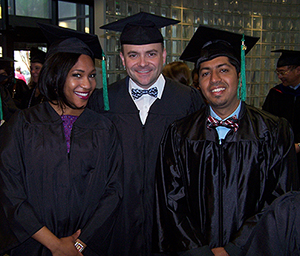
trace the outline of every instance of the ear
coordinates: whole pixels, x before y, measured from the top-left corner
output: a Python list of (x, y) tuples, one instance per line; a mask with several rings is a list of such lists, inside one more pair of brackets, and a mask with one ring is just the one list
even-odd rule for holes
[(163, 52), (163, 64), (165, 64), (167, 55), (166, 49), (164, 47)]
[(120, 52), (120, 57), (122, 61), (123, 66), (125, 67), (126, 66), (125, 63), (125, 58), (122, 52)]
[(296, 69), (297, 74), (300, 74), (300, 66), (297, 66)]

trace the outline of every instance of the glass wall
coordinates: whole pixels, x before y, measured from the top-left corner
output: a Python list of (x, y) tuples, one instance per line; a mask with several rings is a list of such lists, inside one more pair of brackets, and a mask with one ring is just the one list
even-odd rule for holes
[(88, 33), (90, 33), (90, 7), (89, 5), (74, 3), (62, 1), (58, 1), (58, 12), (59, 26), (60, 26), (77, 30)]
[(50, 18), (51, 12), (51, 0), (29, 0), (31, 1), (25, 0), (8, 0), (9, 11), (9, 15), (24, 16), (38, 18)]
[[(257, 44), (246, 57), (247, 94), (247, 98), (246, 102), (257, 107), (261, 107), (266, 95), (271, 87), (280, 82), (274, 72), (279, 54), (270, 52), (274, 49), (281, 49), (300, 50), (299, 41), (300, 43), (300, 0), (242, 0), (238, 1), (226, 0), (129, 0), (120, 1), (112, 0), (106, 0), (106, 23), (143, 11), (163, 16), (180, 20), (180, 24), (161, 29), (165, 39), (165, 45), (168, 54), (167, 59), (167, 63), (172, 61), (179, 60), (180, 55), (195, 31), (200, 24), (221, 29), (226, 29), (233, 32), (243, 33), (247, 35), (261, 37)], [(108, 77), (110, 83), (125, 76), (126, 75), (118, 54), (120, 49), (119, 38), (119, 34), (106, 31), (106, 46)], [(190, 63), (188, 63), (191, 68), (194, 66)]]

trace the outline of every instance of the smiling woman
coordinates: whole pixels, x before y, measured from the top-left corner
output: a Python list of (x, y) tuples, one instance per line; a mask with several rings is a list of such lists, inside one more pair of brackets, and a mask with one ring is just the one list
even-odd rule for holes
[[(105, 117), (86, 108), (88, 99), (96, 87), (94, 58), (102, 57), (102, 50), (97, 36), (45, 25), (46, 32), (62, 32), (64, 39), (52, 42), (45, 62), (40, 72), (38, 86), (41, 94), (45, 97), (47, 101), (19, 112), (15, 115), (4, 125), (0, 135), (0, 235), (1, 239), (0, 248), (0, 254), (8, 252), (10, 256), (25, 255), (23, 256), (60, 255), (80, 256), (85, 249), (85, 255), (101, 255), (106, 254), (107, 246), (110, 242), (111, 231), (118, 213), (123, 191), (122, 176), (122, 153), (115, 126)], [(92, 42), (92, 46), (84, 42)]]

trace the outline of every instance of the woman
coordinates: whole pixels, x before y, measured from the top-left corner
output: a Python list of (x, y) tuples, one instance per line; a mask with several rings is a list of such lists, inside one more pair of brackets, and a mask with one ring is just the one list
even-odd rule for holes
[[(81, 251), (85, 246), (84, 255), (105, 255), (114, 221), (116, 217), (122, 194), (122, 154), (115, 128), (110, 121), (103, 116), (85, 108), (89, 97), (96, 86), (96, 73), (93, 58), (99, 56), (95, 54), (99, 50), (100, 44), (96, 36), (97, 44), (86, 45), (82, 40), (75, 37), (72, 30), (72, 37), (53, 44), (48, 51), (48, 56), (41, 71), (38, 86), (47, 101), (28, 109), (23, 110), (13, 116), (11, 120), (3, 125), (1, 130), (0, 163), (0, 254), (10, 249), (10, 256), (19, 255), (29, 256), (42, 255), (82, 255)], [(84, 34), (83, 40), (89, 41), (85, 33), (79, 33), (78, 38)], [(51, 26), (47, 29), (63, 29)], [(69, 32), (68, 28), (63, 30), (65, 35)]]
[(44, 101), (44, 96), (40, 94), (39, 90), (37, 86), (39, 75), (40, 72), (45, 61), (45, 59), (46, 53), (42, 51), (37, 48), (33, 47), (30, 51), (30, 72), (31, 76), (30, 81), (28, 85), (30, 89), (25, 94), (22, 99), (20, 107), (22, 109), (28, 108), (32, 106), (34, 106)]

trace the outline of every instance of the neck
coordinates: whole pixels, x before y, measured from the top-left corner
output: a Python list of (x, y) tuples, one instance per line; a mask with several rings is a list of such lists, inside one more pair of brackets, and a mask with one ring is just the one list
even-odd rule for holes
[(55, 103), (56, 104), (54, 104), (50, 102), (49, 103), (52, 107), (57, 113), (57, 114), (61, 116), (62, 115), (67, 115), (80, 116), (81, 114), (84, 110), (85, 109), (73, 109), (68, 106), (63, 105), (62, 109), (60, 105)]

